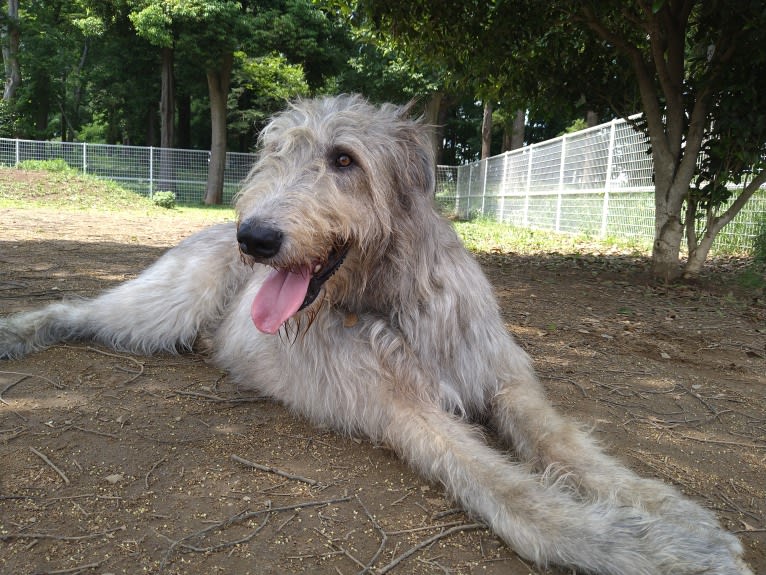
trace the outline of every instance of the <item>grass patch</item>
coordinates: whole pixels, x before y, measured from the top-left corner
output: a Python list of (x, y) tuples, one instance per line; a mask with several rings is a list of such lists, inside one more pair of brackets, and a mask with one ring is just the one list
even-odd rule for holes
[(633, 238), (597, 238), (583, 234), (567, 234), (517, 227), (504, 223), (481, 219), (454, 222), (455, 228), (468, 249), (475, 252), (493, 253), (502, 253), (511, 252), (524, 254), (545, 253), (594, 253), (614, 251), (624, 254), (643, 256), (650, 254), (651, 242)]
[(66, 161), (62, 159), (53, 159), (49, 160), (24, 160), (17, 165), (17, 169), (38, 171), (59, 172), (65, 172), (74, 173), (77, 171), (68, 165)]
[[(0, 207), (11, 208), (51, 208), (75, 211), (118, 211), (138, 213), (149, 215), (171, 215), (221, 221), (234, 219), (233, 208), (226, 206), (178, 205), (171, 211), (158, 206), (148, 197), (130, 190), (113, 181), (84, 175), (75, 170), (57, 170), (54, 161), (46, 161), (33, 163), (34, 169), (0, 168)], [(54, 164), (54, 170), (47, 169)]]

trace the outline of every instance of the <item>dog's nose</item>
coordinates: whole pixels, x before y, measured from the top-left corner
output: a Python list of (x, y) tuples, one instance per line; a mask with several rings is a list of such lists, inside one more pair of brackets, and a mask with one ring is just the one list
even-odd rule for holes
[(280, 250), (284, 236), (281, 230), (273, 227), (255, 222), (246, 222), (241, 223), (237, 232), (237, 241), (242, 252), (254, 257), (267, 259), (275, 256)]

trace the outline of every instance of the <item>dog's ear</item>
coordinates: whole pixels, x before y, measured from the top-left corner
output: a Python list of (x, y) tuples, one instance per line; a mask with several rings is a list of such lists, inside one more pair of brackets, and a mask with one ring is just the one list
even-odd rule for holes
[(415, 194), (425, 196), (431, 201), (434, 192), (435, 182), (435, 158), (432, 127), (424, 123), (422, 118), (417, 120), (403, 119), (399, 135), (400, 141), (406, 149), (407, 160), (403, 166), (400, 173), (401, 183), (400, 190), (407, 194)]

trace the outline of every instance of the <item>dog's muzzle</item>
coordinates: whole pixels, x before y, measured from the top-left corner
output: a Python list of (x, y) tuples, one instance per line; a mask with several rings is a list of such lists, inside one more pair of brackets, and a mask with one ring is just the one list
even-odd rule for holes
[(266, 277), (254, 299), (251, 308), (251, 317), (256, 327), (262, 332), (271, 334), (276, 333), (285, 322), (301, 310), (310, 306), (319, 296), (325, 283), (335, 274), (342, 264), (349, 250), (349, 243), (338, 243), (323, 257), (306, 262), (297, 262), (290, 264), (277, 264), (277, 256), (282, 248), (285, 236), (283, 232), (277, 228), (255, 222), (244, 222), (238, 227), (237, 240), (241, 252), (259, 262), (274, 267), (273, 271)]

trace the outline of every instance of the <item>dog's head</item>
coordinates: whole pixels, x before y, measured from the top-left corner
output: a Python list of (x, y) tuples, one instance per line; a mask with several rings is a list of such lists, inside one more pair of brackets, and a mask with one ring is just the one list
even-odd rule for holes
[(260, 136), (261, 153), (237, 198), (238, 241), (245, 258), (274, 268), (253, 302), (252, 317), (259, 330), (275, 334), (289, 318), (302, 316), (302, 309), (316, 313), (324, 300), (353, 309), (364, 305), (366, 291), (380, 289), (384, 273), (395, 273), (396, 259), (407, 258), (420, 233), (418, 219), (433, 212), (434, 163), (428, 128), (409, 118), (409, 110), (391, 105), (373, 106), (359, 96), (345, 96), (299, 101), (273, 119)]

